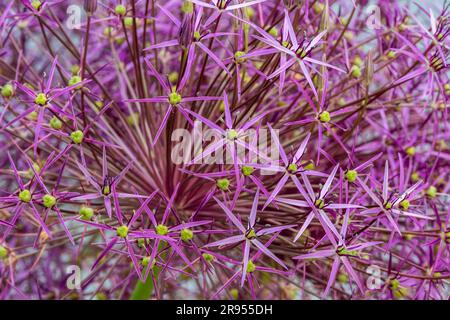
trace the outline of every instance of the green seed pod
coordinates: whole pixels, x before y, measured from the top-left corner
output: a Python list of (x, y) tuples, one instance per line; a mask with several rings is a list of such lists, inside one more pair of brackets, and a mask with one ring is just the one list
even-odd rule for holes
[(39, 11), (42, 5), (42, 2), (38, 0), (32, 0), (31, 2), (31, 6), (37, 11)]
[(180, 235), (181, 239), (186, 242), (192, 239), (194, 234), (192, 230), (186, 228), (181, 230)]
[(82, 217), (83, 220), (91, 220), (94, 214), (94, 210), (91, 208), (90, 207), (82, 206), (79, 211), (79, 213)]
[(62, 121), (55, 116), (54, 115), (50, 121), (50, 125), (53, 129), (57, 130), (61, 129), (63, 124)]
[(330, 113), (327, 111), (323, 111), (319, 114), (319, 118), (320, 122), (324, 123), (328, 123), (331, 119)]
[(227, 191), (230, 185), (230, 181), (226, 178), (222, 178), (224, 179), (218, 179), (216, 183), (217, 186), (220, 190)]
[[(71, 86), (75, 85), (81, 82), (82, 80), (80, 76), (76, 75), (72, 76), (68, 82), (68, 85)], [(79, 89), (83, 86), (81, 85), (77, 86), (76, 85), (75, 89)]]
[(81, 144), (83, 140), (84, 136), (83, 132), (81, 130), (77, 130), (73, 132), (70, 135), (71, 140), (76, 144)]
[(435, 186), (431, 186), (427, 189), (426, 194), (431, 198), (435, 198), (437, 194), (437, 188)]
[(179, 93), (175, 92), (171, 92), (168, 97), (169, 103), (174, 106), (180, 103), (182, 99), (181, 95)]
[(242, 174), (245, 176), (249, 176), (254, 172), (254, 168), (250, 166), (243, 166), (241, 169)]
[(162, 224), (158, 224), (160, 225), (157, 225), (156, 229), (156, 233), (159, 235), (167, 235), (168, 233), (168, 227)]
[(12, 96), (14, 93), (14, 89), (12, 85), (8, 83), (9, 84), (5, 84), (1, 89), (1, 94), (4, 98), (8, 98)]
[(355, 182), (357, 178), (358, 174), (356, 170), (347, 170), (345, 174), (345, 178), (351, 183)]
[(214, 256), (208, 253), (203, 253), (202, 256), (207, 262), (210, 262), (214, 260)]
[(53, 196), (49, 194), (47, 194), (42, 197), (43, 205), (47, 208), (52, 208), (56, 203), (56, 198)]
[(123, 225), (121, 226), (116, 229), (116, 233), (118, 237), (122, 238), (126, 238), (128, 234), (128, 227), (125, 225)]
[(8, 256), (8, 250), (4, 247), (0, 245), (0, 260), (6, 259)]
[(231, 140), (233, 140), (237, 138), (238, 136), (238, 132), (234, 129), (230, 129), (228, 130), (227, 131), (227, 138)]
[(296, 173), (298, 170), (298, 166), (294, 163), (292, 163), (288, 165), (287, 170), (290, 173)]
[(20, 191), (19, 196), (18, 196), (20, 200), (27, 203), (31, 201), (32, 197), (32, 196), (31, 192), (27, 189), (23, 189), (25, 190)]
[(45, 106), (47, 103), (47, 98), (45, 94), (43, 93), (38, 93), (34, 100), (35, 104), (42, 106)]
[(247, 273), (252, 273), (256, 270), (256, 266), (255, 265), (252, 261), (253, 260), (249, 260), (247, 266)]
[(115, 7), (115, 13), (120, 16), (124, 16), (126, 13), (126, 7), (124, 5), (120, 4)]

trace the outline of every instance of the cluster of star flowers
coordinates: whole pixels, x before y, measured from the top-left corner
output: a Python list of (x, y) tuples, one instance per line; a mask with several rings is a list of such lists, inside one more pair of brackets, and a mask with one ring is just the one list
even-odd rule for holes
[[(448, 299), (450, 290), (450, 153), (449, 76), (450, 2), (433, 0), (428, 4), (396, 0), (361, 1), (327, 0), (81, 0), (77, 1), (5, 0), (0, 7), (0, 299)], [(173, 137), (178, 128), (193, 132), (198, 124), (215, 133), (215, 139), (198, 139), (184, 162), (173, 162), (173, 153), (185, 152), (179, 142), (192, 143), (190, 136)], [(219, 154), (227, 154), (228, 162), (206, 161)], [(260, 143), (262, 135), (268, 136), (267, 146)]]

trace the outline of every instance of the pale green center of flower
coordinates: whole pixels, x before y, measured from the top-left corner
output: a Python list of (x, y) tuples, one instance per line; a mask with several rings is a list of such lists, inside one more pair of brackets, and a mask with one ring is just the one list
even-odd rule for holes
[(83, 220), (89, 220), (93, 217), (94, 213), (94, 211), (93, 209), (89, 207), (84, 206), (80, 208), (79, 213), (82, 217)]
[(126, 13), (126, 7), (124, 5), (120, 4), (115, 7), (115, 13), (120, 16), (124, 16)]
[(255, 230), (252, 228), (251, 228), (247, 230), (245, 234), (246, 239), (251, 240), (255, 239), (257, 236)]
[(278, 29), (276, 27), (272, 27), (269, 31), (269, 34), (273, 36), (273, 37), (277, 37), (278, 35)]
[(345, 174), (345, 178), (346, 178), (348, 182), (352, 183), (356, 181), (358, 174), (356, 170), (347, 170)]
[(362, 73), (361, 68), (357, 65), (353, 65), (351, 68), (351, 75), (356, 78), (357, 78), (361, 77)]
[(195, 31), (194, 34), (194, 39), (195, 41), (199, 41), (201, 37), (201, 35), (199, 31)]
[(128, 234), (128, 227), (125, 225), (121, 225), (123, 226), (119, 226), (116, 231), (118, 237), (122, 238), (126, 238)]
[(241, 58), (245, 55), (245, 52), (241, 51), (236, 51), (234, 55), (235, 59), (237, 63), (242, 63), (246, 61), (246, 59), (245, 58)]
[(298, 166), (294, 163), (292, 163), (288, 165), (287, 170), (290, 173), (296, 173), (298, 170)]
[(111, 188), (109, 184), (107, 184), (103, 186), (102, 189), (102, 194), (106, 196), (110, 194), (111, 192)]
[(250, 166), (243, 166), (241, 169), (242, 174), (245, 176), (249, 176), (254, 172), (254, 168)]
[(54, 115), (50, 121), (50, 125), (53, 129), (58, 130), (62, 128), (62, 121), (60, 120), (55, 116)]
[[(147, 267), (149, 265), (151, 257), (147, 256), (147, 257), (142, 258), (141, 262), (142, 266)], [(155, 264), (155, 260), (153, 260), (151, 264), (151, 268), (153, 268)]]
[(346, 248), (342, 246), (340, 247), (336, 250), (336, 253), (340, 256), (344, 255), (349, 256), (349, 255), (352, 256), (356, 256), (357, 254), (357, 252), (355, 251), (350, 251), (346, 249), (344, 249)]
[(410, 202), (409, 201), (405, 199), (406, 200), (404, 200), (400, 202), (400, 206), (401, 206), (403, 210), (408, 210), (409, 206), (410, 206)]
[(184, 1), (181, 7), (181, 9), (182, 13), (187, 14), (192, 14), (193, 12), (194, 7), (192, 2), (185, 0), (187, 1)]
[(168, 227), (162, 224), (160, 224), (156, 226), (156, 233), (159, 235), (167, 235), (168, 231)]
[(182, 229), (180, 233), (180, 236), (183, 241), (188, 241), (192, 239), (193, 237), (193, 231), (189, 229), (185, 228), (187, 229)]
[(31, 5), (34, 9), (38, 11), (41, 7), (42, 6), (42, 2), (38, 0), (32, 0)]
[(238, 132), (234, 129), (230, 129), (227, 131), (227, 135), (228, 139), (233, 140), (237, 138), (238, 136)]
[(319, 118), (320, 122), (324, 123), (328, 123), (331, 119), (330, 113), (327, 111), (323, 111), (319, 114)]
[(230, 181), (226, 178), (222, 178), (224, 179), (218, 179), (216, 183), (217, 187), (222, 190), (224, 191), (228, 190), (230, 183)]
[(325, 202), (324, 200), (319, 198), (320, 199), (316, 199), (314, 204), (317, 208), (322, 209), (325, 207)]
[(392, 208), (393, 205), (392, 202), (385, 202), (384, 204), (384, 208), (388, 210)]
[(252, 261), (253, 260), (249, 260), (247, 265), (247, 269), (246, 272), (248, 273), (252, 273), (256, 270), (256, 266), (255, 265)]
[(44, 206), (47, 208), (52, 208), (56, 203), (56, 198), (53, 196), (49, 194), (47, 194), (42, 197), (43, 202)]
[(426, 192), (429, 197), (431, 198), (435, 198), (437, 194), (437, 188), (434, 186), (430, 186), (427, 190)]
[(406, 155), (413, 156), (414, 156), (416, 152), (416, 148), (413, 146), (411, 146), (407, 148), (406, 147), (405, 152), (408, 154)]
[(0, 260), (4, 259), (8, 256), (8, 252), (6, 248), (2, 246), (0, 246)]
[(81, 130), (77, 130), (73, 132), (70, 135), (71, 140), (76, 144), (81, 144), (83, 140), (84, 136), (83, 132)]
[(179, 93), (175, 92), (171, 92), (168, 96), (169, 103), (174, 106), (180, 103), (182, 99), (181, 95)]
[(14, 89), (12, 85), (10, 84), (5, 84), (1, 89), (1, 95), (6, 98), (11, 97), (13, 95), (14, 91)]
[[(72, 76), (68, 82), (68, 85), (71, 86), (75, 85), (81, 82), (82, 81), (80, 76), (76, 75)], [(76, 89), (79, 89), (83, 86), (79, 85), (81, 86), (77, 86)]]
[(24, 202), (28, 202), (27, 203), (31, 201), (32, 196), (30, 191), (26, 189), (25, 189), (21, 191), (20, 191), (19, 195), (19, 199)]
[(45, 106), (47, 103), (47, 98), (45, 94), (43, 93), (38, 93), (34, 101), (35, 103), (36, 104), (41, 106)]
[(210, 262), (214, 260), (214, 256), (208, 253), (203, 253), (202, 255), (204, 259), (208, 262)]

